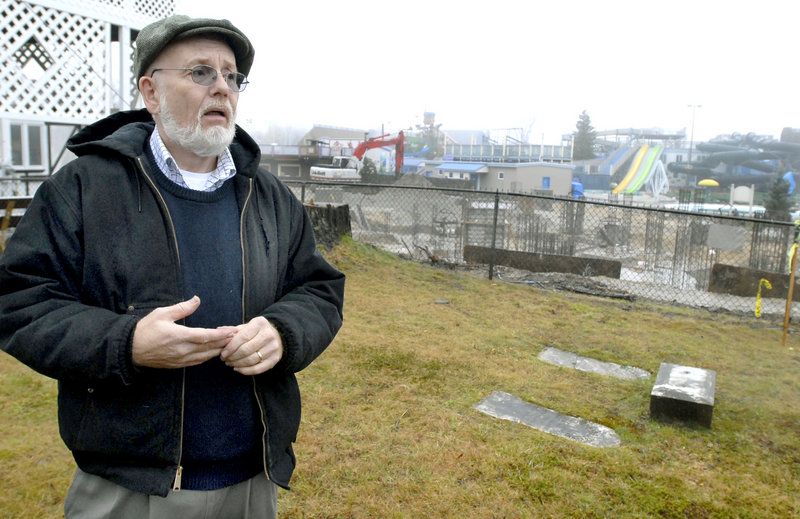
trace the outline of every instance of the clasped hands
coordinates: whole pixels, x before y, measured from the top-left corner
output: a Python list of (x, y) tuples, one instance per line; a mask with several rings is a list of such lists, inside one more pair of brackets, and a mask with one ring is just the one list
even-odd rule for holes
[(196, 296), (188, 300), (171, 306), (157, 308), (138, 321), (134, 332), (132, 350), (133, 361), (136, 366), (173, 369), (197, 365), (218, 356), (229, 366), (242, 375), (256, 375), (272, 369), (282, 358), (283, 347), (280, 335), (268, 320), (260, 316), (238, 326), (224, 326), (217, 328), (192, 328), (180, 325), (175, 322), (192, 314), (200, 305), (200, 298)]

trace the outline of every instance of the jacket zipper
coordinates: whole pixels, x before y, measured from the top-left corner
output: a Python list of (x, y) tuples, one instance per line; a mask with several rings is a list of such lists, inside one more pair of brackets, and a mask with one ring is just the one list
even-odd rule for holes
[(263, 456), (264, 470), (267, 480), (271, 480), (268, 469), (268, 464), (267, 460), (268, 456), (267, 445), (266, 439), (268, 431), (264, 407), (259, 397), (255, 377), (253, 377), (253, 389), (260, 413), (261, 421), (264, 433), (262, 436), (262, 442)]
[(250, 179), (248, 193), (242, 206), (242, 210), (240, 218), (240, 243), (242, 267), (242, 295), (241, 306), (242, 320), (246, 319), (247, 315), (245, 305), (246, 283), (247, 274), (246, 265), (245, 240), (244, 225), (245, 215), (253, 190), (253, 179)]
[[(245, 306), (246, 284), (247, 271), (246, 266), (245, 240), (244, 225), (245, 212), (249, 203), (253, 189), (253, 179), (250, 179), (248, 194), (243, 205), (240, 221), (240, 242), (242, 257), (242, 317), (244, 321), (247, 316)], [(263, 429), (262, 439), (261, 441), (262, 445), (264, 469), (267, 479), (270, 480), (267, 461), (268, 455), (266, 440), (268, 429), (265, 410), (258, 393), (255, 377), (252, 377), (254, 394), (259, 409), (261, 422)]]
[[(177, 492), (181, 490), (181, 484), (183, 468), (181, 464), (182, 459), (183, 437), (185, 406), (185, 387), (186, 369), (182, 368), (181, 393), (180, 426), (179, 437), (179, 453), (176, 472), (172, 488), (173, 491)], [(165, 211), (170, 229), (175, 248), (177, 259), (177, 265), (180, 265), (180, 251), (178, 246), (177, 237), (172, 219), (167, 205), (158, 188), (148, 174), (142, 162), (141, 157), (137, 157), (136, 159), (143, 175), (147, 181), (155, 191)]]
[(172, 489), (175, 493), (181, 491), (181, 484), (183, 468), (181, 464), (182, 458), (183, 434), (185, 403), (185, 387), (186, 369), (182, 368), (181, 399), (180, 424), (179, 447), (179, 452), (178, 465)]

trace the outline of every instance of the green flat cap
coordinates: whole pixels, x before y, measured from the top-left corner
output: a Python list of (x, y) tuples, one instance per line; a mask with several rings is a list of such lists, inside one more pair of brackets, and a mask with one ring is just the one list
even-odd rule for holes
[(184, 15), (174, 15), (155, 22), (143, 28), (139, 33), (136, 39), (136, 46), (134, 54), (134, 70), (137, 82), (146, 72), (148, 68), (163, 50), (171, 43), (192, 37), (207, 35), (215, 35), (224, 39), (230, 46), (235, 56), (238, 72), (248, 75), (254, 59), (254, 49), (248, 38), (228, 20), (222, 19), (194, 18)]

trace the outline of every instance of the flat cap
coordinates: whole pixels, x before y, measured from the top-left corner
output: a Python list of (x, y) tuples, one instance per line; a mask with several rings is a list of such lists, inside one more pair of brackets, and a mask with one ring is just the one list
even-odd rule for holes
[(235, 56), (238, 72), (248, 75), (254, 59), (254, 49), (248, 38), (228, 20), (222, 19), (194, 18), (184, 15), (173, 15), (148, 25), (140, 31), (136, 39), (136, 45), (134, 53), (134, 71), (137, 82), (146, 72), (148, 68), (163, 50), (171, 43), (192, 37), (207, 35), (215, 35), (224, 39), (231, 48)]

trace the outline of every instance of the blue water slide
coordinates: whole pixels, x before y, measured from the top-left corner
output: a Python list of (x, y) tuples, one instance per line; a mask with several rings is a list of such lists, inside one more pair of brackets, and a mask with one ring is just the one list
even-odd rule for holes
[(627, 157), (632, 148), (628, 146), (622, 146), (611, 154), (609, 161), (608, 159), (599, 172), (603, 174), (613, 174), (614, 166), (618, 164), (622, 160)]

